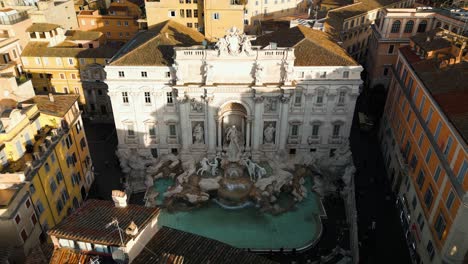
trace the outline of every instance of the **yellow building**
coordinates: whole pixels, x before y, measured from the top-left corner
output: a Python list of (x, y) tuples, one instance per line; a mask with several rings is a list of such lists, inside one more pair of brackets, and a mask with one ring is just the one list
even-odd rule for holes
[[(90, 65), (104, 66), (107, 60), (111, 58), (117, 50), (107, 46), (103, 46), (104, 40), (102, 32), (92, 31), (72, 31), (70, 30), (65, 33), (63, 29), (57, 25), (53, 24), (42, 24), (34, 24), (26, 30), (30, 33), (31, 41), (24, 49), (21, 55), (24, 71), (32, 81), (36, 93), (51, 93), (74, 94), (79, 95), (79, 103), (86, 114), (92, 114), (91, 105), (87, 105), (88, 98), (91, 93), (85, 92), (84, 83), (88, 81), (97, 81), (92, 78), (81, 79), (82, 72), (87, 70)], [(110, 102), (107, 106), (106, 113), (111, 113)], [(88, 85), (89, 89), (93, 89), (93, 86)]]
[(182, 0), (178, 1), (168, 0), (146, 0), (145, 4), (148, 28), (152, 26), (170, 19), (175, 21), (190, 28), (194, 28), (205, 34), (206, 38), (213, 39), (221, 37), (225, 35), (227, 30), (233, 26), (243, 30), (245, 1), (237, 0), (208, 0), (204, 1), (190, 0)]
[[(11, 99), (4, 99), (0, 101), (1, 105), (0, 156), (0, 178), (3, 182), (7, 181), (26, 190), (35, 209), (36, 219), (41, 226), (44, 237), (47, 230), (57, 224), (81, 204), (87, 195), (94, 178), (87, 140), (82, 124), (81, 113), (78, 107), (78, 95), (50, 95), (35, 96), (18, 104)], [(8, 186), (0, 183), (0, 189)]]

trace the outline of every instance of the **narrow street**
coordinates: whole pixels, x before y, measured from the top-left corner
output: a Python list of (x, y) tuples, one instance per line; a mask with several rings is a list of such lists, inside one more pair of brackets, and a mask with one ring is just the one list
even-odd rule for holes
[(117, 189), (121, 189), (120, 179), (123, 175), (116, 157), (115, 152), (117, 144), (117, 139), (114, 124), (101, 124), (91, 123), (87, 120), (83, 120), (94, 168), (95, 176), (95, 180), (88, 196), (90, 198), (109, 200), (111, 199), (111, 191)]
[(395, 206), (395, 198), (391, 192), (384, 167), (377, 136), (378, 127), (375, 127), (373, 131), (367, 132), (361, 132), (359, 128), (359, 122), (356, 111), (352, 129), (350, 142), (357, 171), (355, 178), (356, 190), (356, 196), (358, 215), (358, 223), (360, 247), (360, 263), (398, 263), (400, 264), (411, 263), (407, 246), (404, 237), (397, 210)]

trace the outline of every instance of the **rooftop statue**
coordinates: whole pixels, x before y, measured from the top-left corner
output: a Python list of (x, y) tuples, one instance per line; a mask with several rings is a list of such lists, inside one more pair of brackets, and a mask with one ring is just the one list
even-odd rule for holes
[(231, 55), (237, 55), (241, 53), (245, 53), (249, 56), (252, 50), (251, 41), (250, 37), (245, 34), (241, 33), (236, 27), (232, 27), (232, 28), (228, 30), (226, 35), (218, 40), (215, 47), (218, 51), (218, 55), (223, 55), (227, 53)]

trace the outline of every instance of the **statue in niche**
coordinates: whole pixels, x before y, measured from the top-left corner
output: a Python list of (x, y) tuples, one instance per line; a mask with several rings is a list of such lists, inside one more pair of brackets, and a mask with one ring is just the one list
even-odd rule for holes
[(204, 144), (204, 130), (202, 125), (200, 121), (199, 123), (197, 123), (193, 129), (193, 143), (196, 144)]
[(191, 102), (191, 111), (194, 112), (199, 112), (197, 113), (203, 112), (203, 103), (201, 102), (199, 102), (194, 99), (192, 99)]
[(264, 130), (264, 144), (274, 144), (275, 142), (275, 134), (276, 128), (275, 130), (274, 123), (276, 122), (269, 122), (268, 125)]
[(205, 83), (210, 83), (212, 81), (213, 71), (213, 65), (209, 64), (205, 62), (204, 67), (204, 73)]
[(256, 84), (260, 84), (262, 83), (264, 67), (259, 63), (256, 63), (255, 66), (255, 70), (254, 74), (255, 82)]
[(227, 152), (228, 160), (232, 161), (236, 161), (240, 159), (241, 151), (241, 134), (237, 129), (235, 125), (232, 126), (227, 128), (225, 137), (227, 142), (228, 140), (229, 142), (228, 148)]

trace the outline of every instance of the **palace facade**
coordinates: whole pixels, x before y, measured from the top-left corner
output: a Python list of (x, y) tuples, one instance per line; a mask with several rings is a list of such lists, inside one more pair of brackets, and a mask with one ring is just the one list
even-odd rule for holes
[(333, 155), (335, 149), (348, 138), (352, 122), (355, 104), (362, 81), (360, 76), (362, 69), (354, 60), (325, 33), (301, 26), (278, 31), (258, 38), (254, 41), (234, 28), (214, 45), (201, 45), (205, 39), (201, 33), (172, 21), (166, 21), (147, 31), (139, 34), (119, 51), (106, 68), (107, 80), (119, 142), (119, 151), (132, 151), (155, 156), (170, 153), (182, 154), (182, 158), (192, 156), (198, 159), (206, 155), (212, 157), (227, 147), (227, 133), (233, 125), (241, 135), (241, 148), (252, 155), (253, 159), (259, 159), (263, 156), (278, 153), (301, 154), (311, 152), (318, 152), (325, 155)]

